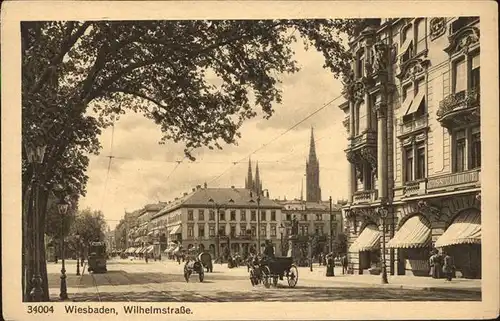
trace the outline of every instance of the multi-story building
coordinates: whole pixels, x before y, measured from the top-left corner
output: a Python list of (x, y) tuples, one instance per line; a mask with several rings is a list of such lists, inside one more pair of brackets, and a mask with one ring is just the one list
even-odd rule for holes
[(349, 141), (346, 153), (350, 165), (349, 184), (349, 203), (346, 210), (350, 246), (349, 259), (356, 274), (382, 262), (380, 247), (385, 244), (385, 261), (391, 274), (428, 275), (429, 252), (437, 247), (453, 255), (458, 273), (468, 277), (480, 277), (481, 251), (480, 173), (481, 168), (480, 109), (480, 18), (468, 17), (428, 18), (371, 19), (366, 21), (366, 26), (349, 44), (353, 55), (352, 74), (344, 79), (346, 101), (340, 107), (348, 114), (344, 123), (349, 133)]
[(258, 237), (263, 244), (265, 240), (270, 240), (278, 250), (280, 241), (278, 228), (281, 224), (281, 205), (261, 195), (258, 202), (257, 194), (248, 189), (234, 188), (208, 188), (206, 183), (204, 187), (200, 185), (192, 189), (191, 193), (186, 193), (181, 197), (170, 202), (160, 211), (152, 217), (152, 224), (162, 227), (163, 231), (167, 234), (169, 242), (174, 241), (181, 244), (187, 249), (194, 247), (200, 250), (210, 250), (215, 256), (217, 243), (217, 234), (220, 245), (219, 249), (221, 254), (231, 252), (248, 253), (252, 247), (256, 250)]
[(302, 200), (295, 199), (293, 200), (275, 200), (278, 204), (282, 205), (283, 237), (285, 243), (291, 234), (292, 220), (295, 217), (299, 224), (298, 231), (299, 237), (317, 236), (319, 240), (318, 245), (318, 251), (326, 253), (330, 252), (329, 245), (330, 236), (332, 236), (334, 245), (336, 244), (337, 238), (343, 230), (343, 226), (341, 205), (337, 204), (332, 204), (332, 209), (330, 212), (330, 205), (329, 201), (315, 202), (309, 202)]

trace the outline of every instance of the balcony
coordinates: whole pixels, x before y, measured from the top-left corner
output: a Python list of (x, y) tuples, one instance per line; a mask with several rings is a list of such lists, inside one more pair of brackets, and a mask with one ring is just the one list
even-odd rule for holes
[(358, 191), (354, 193), (353, 198), (353, 204), (366, 204), (371, 203), (376, 201), (378, 197), (378, 191), (376, 190), (367, 190), (365, 191)]
[(403, 136), (420, 130), (424, 129), (428, 127), (428, 115), (424, 115), (422, 116), (417, 118), (410, 121), (404, 122), (400, 124), (399, 129), (399, 135), (397, 136)]
[(414, 181), (406, 182), (404, 187), (403, 189), (403, 193), (404, 197), (407, 197), (426, 194), (427, 190), (427, 180), (425, 179), (421, 179), (423, 180), (418, 180)]
[(446, 96), (439, 104), (439, 108), (437, 112), (437, 120), (441, 122), (442, 126), (449, 129), (453, 127), (479, 122), (480, 118), (479, 112), (480, 98), (480, 88), (478, 87), (473, 89), (461, 91), (457, 93)]
[(477, 169), (464, 172), (452, 173), (435, 177), (428, 178), (427, 183), (427, 190), (430, 194), (432, 192), (443, 191), (452, 191), (460, 189), (472, 188), (476, 187), (480, 187), (480, 171), (481, 170)]
[(372, 147), (377, 145), (377, 133), (374, 131), (366, 131), (361, 134), (352, 138), (349, 146), (352, 150), (359, 149), (366, 146), (372, 146)]

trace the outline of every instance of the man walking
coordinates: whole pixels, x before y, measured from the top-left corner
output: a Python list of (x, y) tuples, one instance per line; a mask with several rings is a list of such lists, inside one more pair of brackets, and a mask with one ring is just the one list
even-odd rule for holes
[(452, 257), (447, 253), (443, 251), (444, 257), (443, 271), (446, 277), (447, 281), (451, 281), (453, 276), (454, 266)]

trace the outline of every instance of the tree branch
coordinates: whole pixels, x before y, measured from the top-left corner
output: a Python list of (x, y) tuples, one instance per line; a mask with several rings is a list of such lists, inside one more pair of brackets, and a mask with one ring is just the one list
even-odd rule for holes
[(46, 67), (41, 76), (39, 80), (38, 80), (28, 94), (33, 94), (39, 91), (42, 87), (51, 73), (54, 67), (60, 64), (65, 56), (78, 40), (85, 32), (92, 23), (87, 21), (82, 24), (75, 33), (71, 37), (68, 41), (65, 46), (62, 47), (60, 52), (51, 60), (50, 64)]

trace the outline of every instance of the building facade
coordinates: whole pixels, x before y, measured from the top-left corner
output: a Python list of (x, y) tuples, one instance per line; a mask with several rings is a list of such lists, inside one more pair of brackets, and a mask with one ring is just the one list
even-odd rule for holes
[[(453, 256), (459, 275), (475, 278), (481, 276), (481, 225), (480, 195), (481, 179), (480, 98), (480, 23), (478, 17), (435, 18), (370, 19), (366, 21), (366, 28), (349, 43), (353, 56), (352, 73), (344, 79), (344, 96), (347, 100), (340, 106), (346, 114), (344, 124), (349, 134), (349, 140), (346, 155), (350, 164), (349, 183), (349, 204), (344, 208), (349, 235), (349, 261), (356, 274), (385, 263), (390, 274), (429, 275), (428, 259), (432, 250), (445, 251)], [(385, 245), (386, 251), (381, 255), (381, 245)]]
[[(326, 253), (330, 252), (329, 245), (330, 237), (333, 237), (333, 246), (337, 246), (338, 238), (343, 230), (343, 225), (341, 205), (337, 204), (332, 204), (332, 209), (330, 212), (330, 205), (329, 201), (317, 202), (310, 202), (294, 199), (296, 200), (274, 200), (282, 206), (283, 238), (283, 242), (287, 243), (288, 238), (291, 234), (292, 220), (294, 217), (298, 222), (298, 233), (305, 241), (308, 237), (315, 236), (319, 239), (317, 252), (322, 252)], [(339, 249), (334, 248), (334, 251)]]
[(185, 249), (195, 248), (201, 250), (208, 250), (216, 256), (217, 238), (218, 234), (219, 250), (220, 254), (234, 253), (247, 254), (252, 248), (256, 251), (259, 237), (262, 245), (265, 240), (270, 240), (278, 250), (280, 241), (278, 228), (281, 224), (281, 206), (265, 197), (247, 189), (235, 188), (210, 188), (199, 185), (189, 193), (184, 193), (183, 197), (177, 198), (169, 203), (160, 211), (152, 217), (152, 223), (161, 226), (162, 230), (168, 237), (168, 242), (175, 242), (182, 245)]

